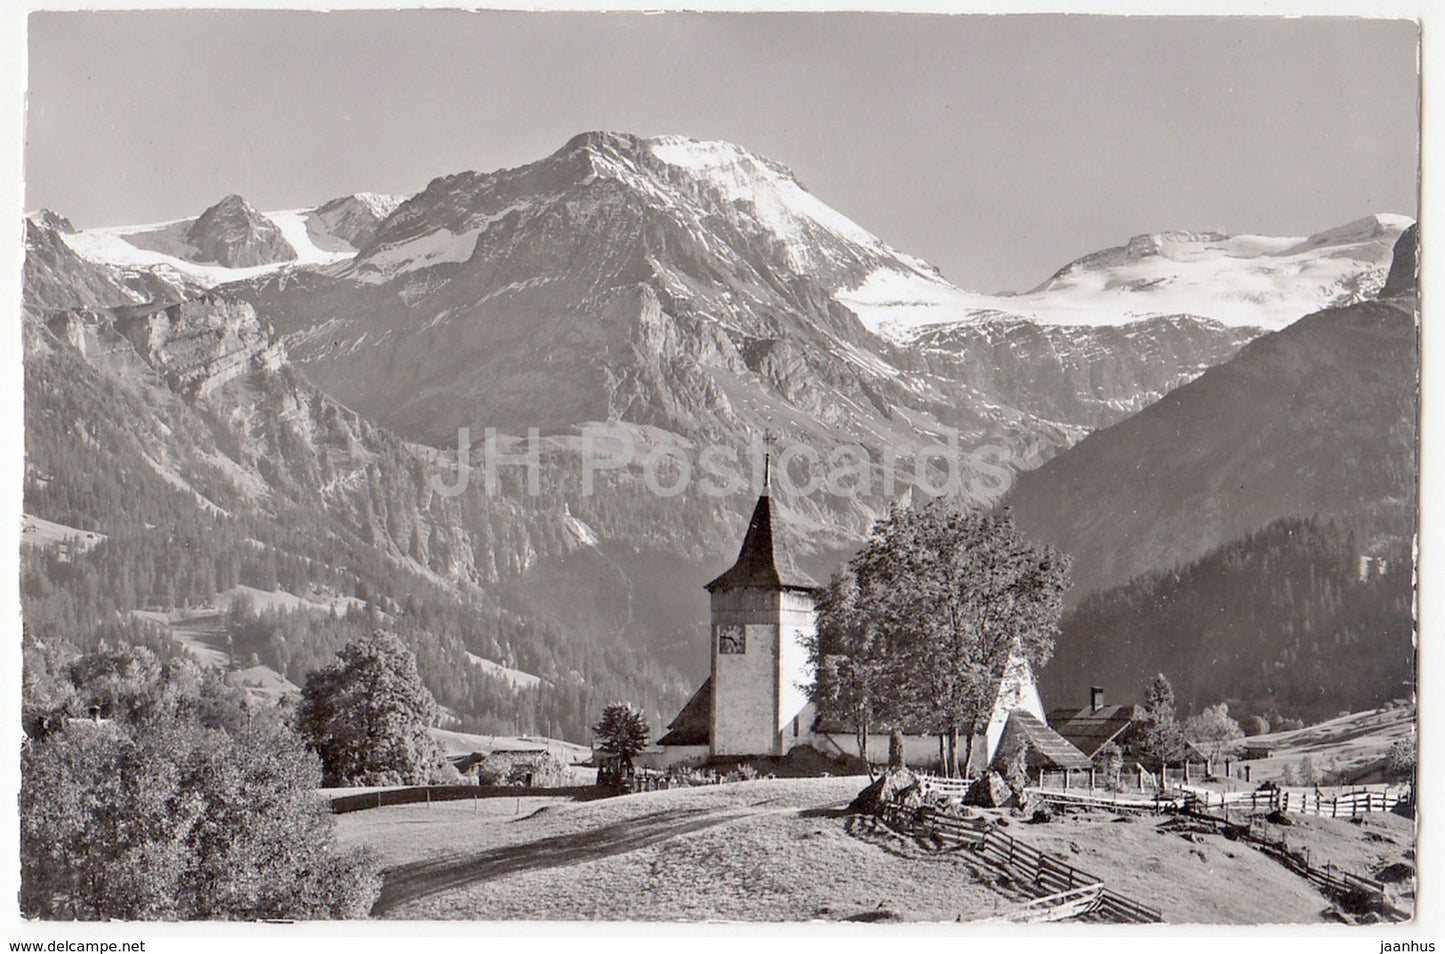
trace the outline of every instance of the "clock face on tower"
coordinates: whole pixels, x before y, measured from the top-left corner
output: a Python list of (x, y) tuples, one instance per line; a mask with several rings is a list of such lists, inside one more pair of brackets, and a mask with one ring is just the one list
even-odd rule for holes
[(745, 632), (741, 625), (719, 625), (718, 630), (718, 654), (743, 654), (746, 650)]

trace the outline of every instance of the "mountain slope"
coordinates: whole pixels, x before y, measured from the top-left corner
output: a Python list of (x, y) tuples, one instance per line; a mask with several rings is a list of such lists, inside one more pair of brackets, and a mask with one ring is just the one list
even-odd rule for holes
[[(730, 144), (591, 133), (574, 138), (553, 156), (517, 169), (442, 177), (396, 209), (352, 262), (321, 274), (256, 281), (247, 295), (288, 334), (292, 353), (324, 389), (420, 441), (451, 442), (459, 425), (561, 431), (586, 421), (619, 419), (662, 427), (691, 437), (771, 428), (789, 436), (877, 445), (900, 438), (894, 420), (909, 418), (905, 431), (1008, 443), (1016, 460), (1037, 463), (1093, 428), (1117, 420), (1235, 351), (1259, 330), (1235, 328), (1189, 314), (1147, 319), (1120, 327), (1048, 327), (995, 312), (939, 327), (905, 346), (877, 336), (873, 311), (856, 309), (856, 292), (878, 274), (906, 277), (907, 295), (957, 294), (927, 263), (891, 248), (802, 189), (788, 170)], [(1056, 360), (1059, 372), (1033, 378), (1003, 358), (1025, 340), (1042, 361)], [(786, 421), (802, 412), (819, 425), (795, 434)]]
[(96, 263), (77, 254), (66, 241), (68, 221), (47, 209), (25, 221), (25, 252), (22, 274), (22, 284), (26, 306), (41, 310), (89, 309), (158, 302), (174, 302), (200, 293), (201, 289), (177, 274)]
[(369, 244), (380, 224), (404, 201), (404, 197), (367, 193), (359, 193), (331, 200), (315, 208), (308, 216), (307, 226), (313, 241), (322, 244), (329, 238), (334, 251), (353, 251)]
[(729, 143), (594, 132), (577, 136), (552, 156), (516, 169), (442, 177), (408, 200), (362, 194), (337, 199), (309, 211), (266, 214), (297, 250), (295, 261), (238, 268), (196, 264), (199, 252), (177, 239), (194, 231), (199, 219), (140, 229), (92, 230), (66, 240), (101, 263), (169, 265), (200, 281), (249, 281), (247, 296), (288, 336), (291, 353), (322, 389), (415, 440), (446, 446), (461, 426), (566, 432), (588, 421), (624, 420), (710, 440), (763, 430), (830, 446), (860, 440), (879, 454), (885, 445), (958, 433), (961, 444), (1003, 444), (1018, 467), (1032, 467), (1093, 429), (1115, 422), (1230, 355), (1263, 326), (1276, 327), (1321, 304), (1350, 300), (1379, 285), (1397, 217), (1379, 216), (1303, 239), (1173, 232), (1137, 237), (1129, 245), (1083, 257), (1025, 296), (981, 296), (954, 288), (929, 264), (893, 248), (807, 192), (785, 167)]
[(1397, 510), (1322, 520), (1285, 518), (1218, 549), (1182, 569), (1142, 576), (1125, 585), (1093, 594), (1064, 619), (1053, 659), (1040, 674), (1040, 688), (1047, 699), (1084, 701), (1096, 684), (1120, 701), (1140, 700), (1156, 672), (1169, 677), (1183, 713), (1227, 700), (1236, 720), (1255, 713), (1275, 722), (1278, 716), (1314, 722), (1347, 711), (1370, 709), (1406, 694), (1414, 675), (1412, 563), (1410, 557), (1411, 513)]
[[(497, 563), (571, 547), (559, 516), (524, 511), (507, 498), (491, 499), (478, 487), (462, 498), (441, 498), (429, 486), (436, 453), (409, 445), (314, 390), (288, 365), (283, 346), (247, 303), (213, 295), (172, 305), (25, 313), (26, 511), (43, 519), (62, 518), (102, 538), (79, 558), (61, 548), (29, 548), (22, 575), (26, 629), (31, 638), (95, 645), (99, 639), (164, 640), (136, 611), (205, 607), (238, 587), (318, 596), (319, 605), (355, 595), (368, 606), (338, 617), (301, 610), (222, 619), (235, 660), (251, 656), (299, 684), (346, 640), (382, 623), (396, 629), (415, 646), (427, 682), (461, 725), (483, 731), (559, 731), (582, 739), (597, 707), (614, 696), (630, 698), (659, 714), (681, 703), (687, 684), (681, 675), (617, 632), (602, 638), (556, 629), (534, 615), (510, 613), (478, 583), (498, 575)], [(467, 652), (538, 676), (546, 682), (521, 689), (481, 667), (455, 665)]]
[[(580, 733), (594, 692), (615, 691), (660, 708), (705, 665), (705, 582), (728, 565), (753, 502), (764, 430), (824, 454), (862, 444), (867, 481), (856, 496), (795, 488), (826, 468), (776, 460), (774, 502), (809, 572), (823, 580), (888, 505), (937, 472), (914, 467), (920, 449), (955, 438), (963, 449), (992, 444), (1006, 470), (1030, 470), (1094, 430), (1120, 421), (1233, 355), (1259, 332), (1187, 312), (1053, 326), (1002, 309), (952, 311), (957, 291), (926, 264), (890, 247), (809, 195), (786, 169), (729, 144), (591, 133), (520, 169), (442, 177), (406, 201), (351, 195), (309, 210), (261, 214), (295, 253), (294, 258), (236, 267), (204, 262), (185, 238), (200, 220), (69, 233), (59, 216), (38, 219), (26, 265), (29, 472), (26, 503), (42, 519), (108, 533), (107, 568), (132, 564), (156, 592), (124, 586), (126, 609), (206, 599), (241, 582), (264, 591), (312, 585), (357, 594), (426, 644), (451, 708), (473, 717), (520, 718), (526, 702), (499, 714), (485, 691), (448, 670), (445, 653), (471, 652), (543, 679), (529, 717), (560, 719)], [(1241, 289), (1299, 239), (1221, 265), (1209, 239), (1173, 237), (1157, 249), (1102, 253), (1036, 294), (1066, 309), (1084, 277), (1201, 261), (1221, 285)], [(1102, 566), (1115, 552), (1086, 554), (1075, 572), (1108, 581), (1200, 554), (1239, 528), (1162, 512), (1172, 492), (1190, 500), (1189, 465), (1138, 520), (1147, 531), (1157, 519), (1180, 538), (1149, 542), (1137, 565)], [(361, 620), (305, 624), (286, 620), (242, 642), (294, 682)], [(1290, 254), (1337, 261), (1355, 284), (1312, 288), (1308, 295), (1351, 299), (1376, 280), (1366, 249), (1381, 237), (1361, 227)], [(702, 488), (701, 451), (713, 444), (736, 453), (742, 481), (721, 497)], [(509, 455), (521, 451), (528, 427), (538, 427), (536, 493), (519, 464), (484, 468), (486, 428)], [(609, 428), (604, 453), (630, 446), (629, 460), (580, 485), (590, 425)], [(471, 428), (470, 485), (453, 497), (433, 482), (452, 480), (459, 427)], [(187, 547), (223, 544), (226, 554), (182, 559), (165, 507), (184, 507)], [(1103, 495), (1128, 486), (1106, 455), (1082, 468)], [(889, 338), (889, 326), (920, 309), (959, 318)], [(1254, 404), (1220, 399), (1203, 424), (1241, 420)], [(1168, 427), (1142, 434), (1139, 461), (1180, 440)], [(1106, 518), (1079, 531), (1086, 543), (1129, 524)], [(148, 487), (138, 523), (123, 490), (132, 481)], [(693, 478), (676, 494), (656, 489), (686, 468)], [(1348, 327), (1317, 350), (1357, 346)], [(1283, 365), (1324, 361), (1304, 344)], [(1218, 531), (1219, 540), (1187, 540), (1192, 526)], [(478, 633), (465, 621), (478, 613), (497, 620)], [(1271, 358), (1254, 376), (1287, 378)], [(859, 290), (880, 287), (893, 297), (865, 301)], [(97, 444), (112, 456), (86, 465)], [(1049, 514), (1061, 527), (1079, 514)], [(983, 501), (1003, 485), (984, 482)]]
[[(1282, 517), (1359, 513), (1374, 507), (1413, 508), (1417, 488), (1418, 348), (1412, 288), (1401, 294), (1309, 315), (1287, 328), (1251, 342), (1235, 356), (1123, 422), (1095, 433), (1036, 471), (1023, 475), (1009, 498), (1021, 530), (1075, 555), (1075, 599), (1097, 588), (1121, 583), (1136, 575), (1185, 563)], [(1413, 252), (1413, 233), (1401, 242)]]

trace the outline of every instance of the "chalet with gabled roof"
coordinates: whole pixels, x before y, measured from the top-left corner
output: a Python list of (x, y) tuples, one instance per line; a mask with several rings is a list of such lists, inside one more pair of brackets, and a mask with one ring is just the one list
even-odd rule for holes
[(1060, 707), (1049, 711), (1047, 720), (1050, 727), (1091, 759), (1107, 744), (1112, 742), (1122, 751), (1129, 747), (1145, 718), (1145, 710), (1139, 705), (1105, 705), (1103, 688), (1091, 687), (1089, 705), (1082, 708)]

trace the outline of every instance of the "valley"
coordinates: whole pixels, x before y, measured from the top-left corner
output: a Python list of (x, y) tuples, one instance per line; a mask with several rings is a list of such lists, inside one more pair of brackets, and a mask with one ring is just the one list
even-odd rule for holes
[[(1151, 573), (1170, 572), (1284, 518), (1319, 515), (1353, 527), (1384, 553), (1407, 532), (1413, 488), (1413, 305), (1399, 297), (1376, 302), (1407, 219), (1383, 214), (1299, 238), (1166, 231), (1079, 258), (1022, 296), (984, 296), (954, 288), (930, 265), (887, 245), (801, 188), (787, 169), (732, 144), (587, 132), (544, 159), (513, 169), (442, 176), (414, 197), (347, 195), (308, 209), (263, 214), (234, 194), (191, 220), (83, 231), (53, 212), (26, 221), (27, 510), (37, 520), (94, 529), (108, 553), (92, 556), (105, 595), (79, 614), (164, 631), (245, 590), (255, 616), (177, 634), (205, 654), (222, 640), (290, 685), (351, 635), (384, 621), (426, 648), (428, 679), (464, 729), (553, 731), (579, 740), (597, 699), (626, 693), (663, 724), (698, 678), (706, 648), (704, 582), (728, 564), (751, 494), (711, 495), (694, 483), (672, 497), (648, 493), (649, 460), (717, 445), (752, 460), (763, 436), (829, 453), (858, 446), (867, 478), (863, 494), (798, 492), (818, 467), (795, 463), (776, 492), (803, 565), (825, 580), (893, 502), (921, 499), (942, 474), (922, 460), (942, 445), (989, 449), (1006, 469), (977, 502), (989, 506), (1003, 490), (1022, 527), (1075, 556), (1073, 606)], [(1070, 698), (1091, 678), (1074, 660), (1094, 657), (1095, 623), (1067, 622), (1047, 691)], [(581, 487), (589, 428), (627, 434), (632, 457)], [(519, 462), (489, 473), (481, 434), (494, 427), (507, 453), (523, 453), (536, 426), (537, 493)], [(70, 625), (78, 613), (54, 596), (27, 605), (37, 633)], [(461, 427), (471, 430), (471, 485), (447, 496)], [(54, 563), (34, 562), (28, 593), (66, 585)], [(1311, 703), (1255, 694), (1235, 704), (1303, 712)], [(1221, 672), (1219, 685), (1188, 687), (1187, 704), (1205, 705), (1235, 679)], [(1107, 664), (1107, 678), (1123, 692), (1149, 673)], [(1160, 640), (1157, 653), (1130, 653), (1178, 670), (1182, 655)], [(1345, 469), (1322, 456), (1350, 446)]]

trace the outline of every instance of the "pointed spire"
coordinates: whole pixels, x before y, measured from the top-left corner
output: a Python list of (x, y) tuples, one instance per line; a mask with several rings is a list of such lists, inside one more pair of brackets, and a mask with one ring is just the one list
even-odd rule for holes
[(774, 527), (770, 497), (765, 491), (757, 501), (735, 564), (727, 571), (707, 584), (705, 588), (711, 591), (718, 588), (741, 587), (757, 587), (812, 590), (819, 588), (819, 584), (810, 576), (798, 568), (786, 544), (785, 536)]

